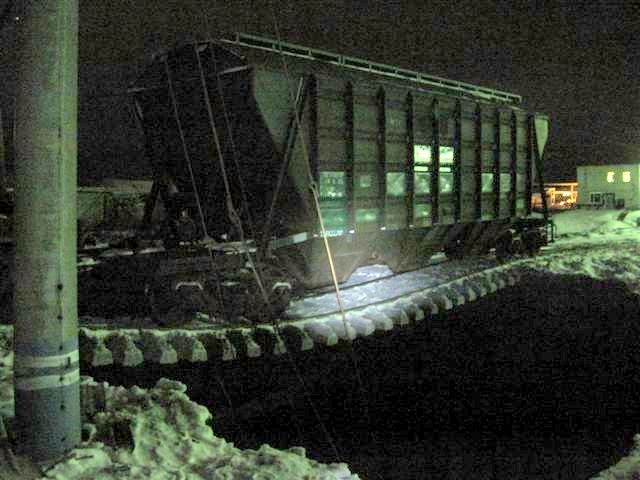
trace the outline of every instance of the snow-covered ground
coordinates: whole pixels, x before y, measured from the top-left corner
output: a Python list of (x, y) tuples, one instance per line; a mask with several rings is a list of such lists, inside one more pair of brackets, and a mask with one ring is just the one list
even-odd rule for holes
[[(43, 478), (78, 479), (152, 478), (157, 479), (317, 479), (358, 479), (345, 464), (324, 465), (306, 458), (302, 447), (280, 451), (265, 445), (256, 450), (241, 450), (215, 435), (208, 423), (211, 415), (208, 410), (189, 399), (181, 383), (162, 379), (151, 389), (112, 387), (85, 379), (84, 390), (103, 397), (107, 408), (97, 412), (90, 419), (94, 427), (92, 437), (43, 474)], [(522, 265), (541, 273), (579, 274), (601, 279), (618, 279), (640, 294), (640, 229), (637, 225), (640, 213), (602, 210), (576, 210), (554, 215), (559, 239), (538, 257), (521, 261)], [(13, 410), (11, 328), (0, 324), (0, 416), (11, 417)], [(640, 478), (640, 435), (635, 438), (637, 446), (616, 465), (598, 475), (597, 480)], [(131, 436), (123, 443), (115, 440), (114, 425), (130, 426)], [(29, 478), (16, 474), (10, 465), (3, 465), (0, 454), (0, 479)]]
[[(84, 428), (90, 432), (90, 438), (56, 464), (41, 472), (39, 478), (66, 480), (154, 479), (217, 480), (357, 480), (359, 476), (351, 473), (346, 464), (322, 464), (307, 458), (303, 447), (293, 447), (284, 451), (265, 445), (256, 450), (242, 450), (216, 436), (210, 427), (211, 413), (204, 407), (190, 400), (182, 383), (162, 378), (150, 389), (115, 387), (82, 377), (83, 402), (96, 398), (103, 408), (89, 414)], [(13, 410), (12, 386), (10, 373), (11, 357), (5, 348), (0, 350), (0, 358), (7, 360), (2, 368), (2, 382), (0, 393), (2, 413), (7, 414)], [(37, 478), (28, 474), (36, 471), (31, 464), (24, 470), (24, 460), (7, 461), (10, 457), (0, 451), (0, 479)], [(0, 345), (8, 346), (7, 327), (0, 331)]]

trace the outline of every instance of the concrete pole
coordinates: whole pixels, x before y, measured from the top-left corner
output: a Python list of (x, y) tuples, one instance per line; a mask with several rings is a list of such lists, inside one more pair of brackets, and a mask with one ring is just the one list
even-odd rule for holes
[(29, 0), (26, 4), (21, 33), (22, 55), (19, 62), (16, 152), (16, 216), (15, 375), (15, 409), (18, 438), (22, 451), (36, 461), (54, 460), (78, 444), (81, 439), (77, 311), (76, 247), (77, 68), (78, 0)]

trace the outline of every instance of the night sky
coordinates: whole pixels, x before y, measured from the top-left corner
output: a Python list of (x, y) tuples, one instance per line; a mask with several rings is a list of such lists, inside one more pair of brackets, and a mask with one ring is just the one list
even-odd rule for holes
[[(552, 179), (575, 179), (575, 164), (629, 160), (611, 152), (622, 144), (640, 144), (640, 2), (619, 2), (497, 2), (301, 1), (222, 1), (80, 0), (80, 43), (79, 170), (83, 182), (111, 175), (143, 175), (149, 172), (141, 158), (141, 144), (124, 91), (153, 51), (187, 38), (213, 38), (236, 31), (275, 37), (274, 13), (283, 40), (409, 68), (520, 94), (527, 109), (548, 113), (552, 122), (547, 162), (547, 176)], [(7, 124), (12, 110), (16, 55), (14, 24), (0, 32), (0, 104)]]

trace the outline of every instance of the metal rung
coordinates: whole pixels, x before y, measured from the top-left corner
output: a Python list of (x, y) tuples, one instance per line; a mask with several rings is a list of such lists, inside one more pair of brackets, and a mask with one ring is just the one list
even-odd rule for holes
[(522, 96), (507, 92), (486, 88), (463, 82), (456, 81), (401, 68), (394, 66), (370, 61), (356, 57), (346, 56), (285, 42), (279, 42), (273, 39), (240, 33), (236, 33), (232, 39), (221, 39), (225, 43), (264, 50), (291, 56), (329, 63), (347, 68), (355, 69), (395, 78), (401, 79), (441, 88), (447, 90), (464, 93), (484, 99), (493, 100), (514, 104), (522, 103)]

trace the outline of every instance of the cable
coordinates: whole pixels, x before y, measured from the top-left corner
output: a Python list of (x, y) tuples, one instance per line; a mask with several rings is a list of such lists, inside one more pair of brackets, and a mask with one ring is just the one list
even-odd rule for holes
[[(301, 146), (305, 160), (311, 190), (320, 226), (321, 234), (327, 255), (329, 263), (332, 279), (337, 301), (341, 314), (346, 337), (348, 338), (348, 324), (336, 273), (330, 246), (328, 240), (320, 205), (319, 195), (309, 160), (309, 156), (305, 141), (304, 136), (299, 133), (301, 141)], [(360, 373), (357, 357), (353, 348), (352, 342), (350, 342), (350, 358), (353, 364), (356, 380), (358, 384), (359, 392), (364, 401), (365, 418), (370, 426), (371, 424), (369, 406), (367, 395)], [(271, 12), (273, 19), (278, 49), (281, 53), (283, 68), (288, 85), (289, 83), (290, 75), (285, 57), (281, 50), (282, 41), (274, 6), (272, 1), (270, 1)], [(298, 133), (302, 128), (299, 115), (294, 107), (295, 120), (298, 126)], [(375, 445), (377, 442), (373, 429), (369, 429), (371, 437)], [(292, 97), (292, 92), (289, 91), (290, 97), (290, 101), (296, 101)]]
[[(221, 103), (229, 140), (233, 153), (232, 157), (236, 169), (238, 182), (239, 182), (242, 205), (242, 207), (246, 213), (251, 235), (255, 239), (255, 230), (249, 205), (245, 192), (244, 184), (238, 159), (237, 150), (226, 106), (225, 100), (221, 86), (220, 76), (216, 74), (216, 86)], [(217, 71), (215, 54), (213, 48), (210, 48), (211, 57), (215, 70)]]
[(168, 87), (175, 119), (180, 137), (183, 152), (187, 165), (200, 217), (205, 238), (208, 237), (207, 229), (203, 212), (197, 187), (194, 175), (191, 161), (186, 144), (184, 133), (179, 115), (175, 93), (172, 81), (167, 57), (165, 56), (163, 59), (165, 67), (165, 72), (167, 76)]

